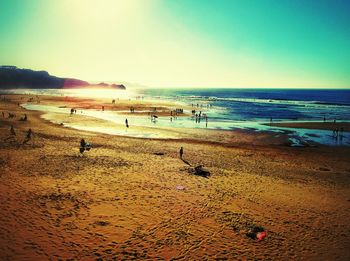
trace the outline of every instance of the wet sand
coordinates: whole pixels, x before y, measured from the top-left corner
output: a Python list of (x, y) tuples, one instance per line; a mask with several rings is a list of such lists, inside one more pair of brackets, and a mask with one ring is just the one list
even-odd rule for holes
[[(22, 96), (6, 96), (10, 100), (0, 102), (0, 111), (15, 112), (16, 119), (0, 119), (0, 260), (40, 260), (55, 259), (102, 260), (157, 259), (208, 260), (265, 259), (350, 260), (350, 225), (348, 221), (350, 214), (350, 178), (349, 147), (328, 147), (324, 146), (297, 148), (287, 147), (283, 137), (275, 137), (270, 134), (244, 131), (182, 130), (164, 130), (176, 135), (178, 139), (137, 139), (75, 130), (51, 123), (40, 118), (41, 112), (27, 111), (17, 105)], [(209, 179), (189, 174), (190, 167), (178, 158), (178, 153), (180, 146), (184, 146), (184, 159), (193, 166), (204, 165), (211, 173)], [(268, 236), (259, 242), (245, 235), (252, 225), (263, 226)], [(93, 144), (93, 149), (81, 156), (79, 152), (79, 142), (82, 137)], [(34, 138), (27, 144), (21, 144), (28, 128), (33, 128)], [(9, 125), (15, 125), (16, 139), (3, 140), (9, 137)], [(28, 116), (29, 121), (17, 121), (25, 112)], [(77, 120), (101, 123), (91, 118), (77, 118)]]

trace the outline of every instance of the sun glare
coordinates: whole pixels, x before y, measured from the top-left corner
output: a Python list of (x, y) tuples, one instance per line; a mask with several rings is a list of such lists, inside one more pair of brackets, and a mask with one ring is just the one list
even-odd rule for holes
[(119, 27), (120, 23), (122, 24), (130, 20), (131, 17), (135, 16), (138, 11), (141, 7), (140, 3), (137, 4), (135, 1), (107, 0), (100, 1), (94, 0), (87, 0), (83, 1), (79, 0), (75, 1), (68, 1), (66, 0), (61, 3), (66, 10), (70, 16), (70, 18), (82, 27), (88, 30), (101, 30), (112, 27)]

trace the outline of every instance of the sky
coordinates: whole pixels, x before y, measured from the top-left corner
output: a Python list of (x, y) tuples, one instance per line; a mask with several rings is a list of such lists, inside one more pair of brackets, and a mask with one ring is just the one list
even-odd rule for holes
[(52, 75), (77, 78), (90, 81), (107, 81), (136, 83), (152, 87), (245, 87), (350, 88), (350, 1), (346, 0), (0, 0), (0, 64), (47, 71)]

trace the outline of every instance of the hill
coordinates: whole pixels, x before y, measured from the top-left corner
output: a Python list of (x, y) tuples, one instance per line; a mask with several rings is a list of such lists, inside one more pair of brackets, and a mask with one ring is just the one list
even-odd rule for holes
[(17, 68), (16, 66), (0, 66), (0, 89), (28, 88), (29, 89), (49, 89), (72, 88), (87, 88), (91, 87), (104, 88), (109, 88), (125, 90), (125, 86), (122, 84), (106, 84), (108, 83), (90, 84), (89, 82), (77, 79), (71, 78), (63, 78), (55, 76), (50, 75), (47, 71), (33, 71), (35, 70)]

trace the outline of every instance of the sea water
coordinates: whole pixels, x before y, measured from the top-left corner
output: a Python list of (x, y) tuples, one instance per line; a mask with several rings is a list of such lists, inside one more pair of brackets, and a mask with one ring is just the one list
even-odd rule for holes
[[(328, 145), (350, 145), (350, 132), (344, 132), (340, 140), (334, 137), (332, 131), (326, 130), (315, 130), (296, 128), (286, 128), (269, 126), (270, 121), (287, 122), (318, 121), (330, 121), (345, 122), (350, 120), (350, 90), (280, 89), (170, 89), (157, 89), (135, 90), (127, 94), (122, 91), (110, 91), (106, 94), (102, 91), (98, 93), (100, 98), (118, 98), (132, 99), (136, 98), (150, 101), (155, 100), (159, 102), (163, 100), (175, 102), (176, 107), (187, 105), (190, 109), (184, 111), (190, 114), (193, 109), (197, 114), (200, 112), (208, 117), (208, 124), (203, 118), (200, 123), (196, 123), (194, 116), (182, 117), (172, 120), (168, 117), (159, 117), (156, 122), (151, 122), (149, 116), (133, 114), (128, 116), (129, 125), (157, 128), (169, 127), (180, 128), (197, 128), (231, 130), (236, 129), (247, 129), (255, 131), (268, 131), (287, 134), (293, 146), (318, 143)], [(84, 114), (88, 116), (102, 119), (115, 123), (123, 124), (126, 116), (114, 112), (91, 110), (85, 110)], [(24, 108), (49, 112), (69, 113), (70, 110), (36, 104), (24, 104)], [(86, 97), (97, 97), (84, 90), (67, 91), (61, 90), (49, 90), (50, 94)], [(157, 133), (135, 133), (131, 131), (127, 133), (115, 133), (115, 130), (102, 129), (93, 129), (100, 132), (138, 137), (158, 138)], [(88, 126), (74, 126), (80, 129), (93, 130)], [(39, 90), (40, 94), (49, 94), (44, 90)], [(31, 94), (35, 94), (35, 90), (31, 90)]]
[(150, 97), (157, 97), (164, 99), (182, 101), (188, 104), (194, 105), (194, 109), (198, 111), (202, 108), (206, 108), (208, 104), (212, 107), (216, 107), (221, 110), (217, 111), (213, 111), (215, 114), (208, 112), (211, 119), (248, 121), (275, 120), (323, 120), (325, 118), (329, 120), (350, 120), (350, 90), (338, 89), (246, 89), (221, 88), (203, 89), (198, 88), (192, 89), (180, 89), (170, 88), (168, 89), (154, 89), (144, 90), (143, 94)]

